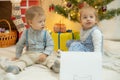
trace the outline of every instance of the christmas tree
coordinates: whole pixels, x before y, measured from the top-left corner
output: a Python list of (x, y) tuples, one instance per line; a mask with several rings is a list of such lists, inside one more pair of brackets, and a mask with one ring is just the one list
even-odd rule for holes
[(49, 6), (49, 11), (53, 11), (59, 14), (60, 14), (65, 17), (73, 21), (78, 21), (78, 17), (80, 16), (79, 12), (82, 7), (87, 6), (93, 6), (97, 11), (99, 16), (99, 20), (110, 19), (116, 16), (117, 14), (117, 16), (120, 15), (120, 8), (116, 9), (107, 10), (107, 5), (113, 1), (115, 0), (62, 0), (62, 5), (58, 5), (52, 4)]

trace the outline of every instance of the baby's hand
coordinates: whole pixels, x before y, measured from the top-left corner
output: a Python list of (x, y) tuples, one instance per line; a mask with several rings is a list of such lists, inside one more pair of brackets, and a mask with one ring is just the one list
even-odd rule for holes
[(40, 55), (38, 60), (41, 62), (44, 62), (46, 59), (48, 55), (47, 55), (43, 53), (43, 54)]
[(10, 60), (14, 61), (18, 59), (18, 58), (15, 57)]

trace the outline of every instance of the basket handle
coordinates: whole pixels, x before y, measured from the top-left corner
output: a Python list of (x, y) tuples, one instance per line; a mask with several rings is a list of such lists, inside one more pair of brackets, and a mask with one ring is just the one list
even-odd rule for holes
[(7, 23), (10, 31), (11, 33), (11, 27), (9, 22), (5, 19), (1, 19), (0, 22), (4, 22), (3, 21)]

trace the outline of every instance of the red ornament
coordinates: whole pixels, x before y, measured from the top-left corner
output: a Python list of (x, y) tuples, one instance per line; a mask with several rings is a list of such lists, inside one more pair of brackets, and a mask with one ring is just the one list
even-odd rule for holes
[(51, 12), (51, 7), (49, 7), (49, 12)]
[(52, 4), (51, 9), (54, 10), (54, 5), (53, 6)]
[(13, 16), (10, 18), (13, 20), (17, 19)]
[(54, 5), (52, 3), (49, 7), (49, 10), (50, 12), (54, 10)]
[(84, 7), (84, 3), (80, 3), (79, 5), (78, 3), (78, 6), (80, 9)]
[(102, 10), (104, 13), (107, 9), (107, 6), (102, 6)]
[(71, 2), (68, 2), (66, 6), (69, 8), (72, 6)]

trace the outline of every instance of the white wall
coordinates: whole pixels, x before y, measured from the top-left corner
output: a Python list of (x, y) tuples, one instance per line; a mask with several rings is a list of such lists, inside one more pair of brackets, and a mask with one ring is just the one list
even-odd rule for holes
[[(104, 20), (100, 22), (101, 28), (103, 32), (105, 40), (106, 39), (111, 39), (118, 40), (119, 39), (120, 41), (120, 16), (117, 16), (112, 19), (108, 20)], [(116, 0), (114, 1), (107, 6), (107, 9), (111, 9), (120, 8), (120, 0)]]

